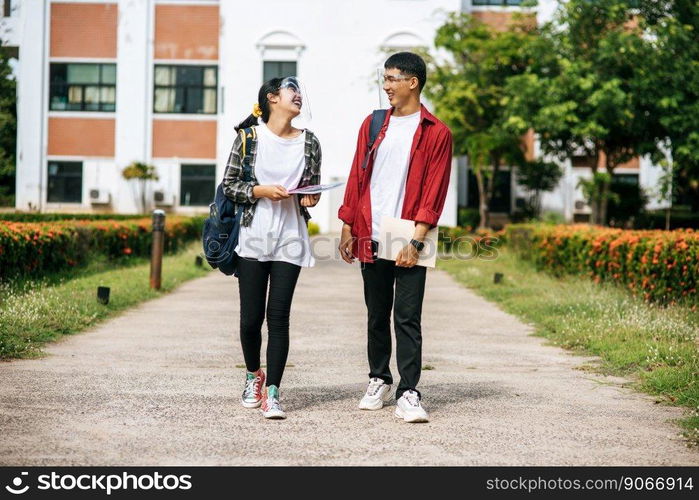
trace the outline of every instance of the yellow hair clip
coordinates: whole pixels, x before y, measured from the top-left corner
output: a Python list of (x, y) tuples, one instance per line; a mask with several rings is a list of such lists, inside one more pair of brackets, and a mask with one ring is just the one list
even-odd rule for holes
[(261, 116), (262, 116), (262, 111), (258, 103), (255, 103), (253, 107), (253, 111), (252, 112), (253, 116), (257, 118)]

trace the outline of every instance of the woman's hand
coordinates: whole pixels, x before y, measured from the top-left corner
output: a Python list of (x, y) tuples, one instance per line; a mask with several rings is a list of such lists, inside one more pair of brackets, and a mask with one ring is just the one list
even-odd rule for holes
[(257, 198), (267, 198), (273, 201), (278, 201), (289, 198), (291, 196), (283, 186), (279, 185), (256, 185), (253, 189), (253, 195)]
[(320, 194), (311, 194), (309, 195), (302, 195), (300, 201), (301, 206), (306, 207), (314, 207), (318, 202), (320, 198)]

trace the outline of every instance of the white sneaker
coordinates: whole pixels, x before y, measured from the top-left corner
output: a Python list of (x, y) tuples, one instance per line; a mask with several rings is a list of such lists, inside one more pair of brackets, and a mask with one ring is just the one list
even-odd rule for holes
[(391, 385), (384, 382), (384, 380), (375, 377), (371, 378), (366, 392), (359, 404), (359, 409), (370, 410), (380, 410), (391, 397)]
[(417, 392), (412, 390), (406, 390), (403, 394), (397, 401), (395, 413), (396, 417), (401, 418), (406, 422), (414, 423), (419, 422), (428, 422), (429, 418), (427, 413), (421, 405), (419, 396)]

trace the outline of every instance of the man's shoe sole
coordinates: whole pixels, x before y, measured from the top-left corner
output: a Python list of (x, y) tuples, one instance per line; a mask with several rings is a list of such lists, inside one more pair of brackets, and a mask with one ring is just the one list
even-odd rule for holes
[(411, 423), (424, 423), (429, 422), (429, 417), (418, 416), (406, 417), (404, 412), (400, 407), (396, 407), (395, 416), (402, 419), (406, 422)]

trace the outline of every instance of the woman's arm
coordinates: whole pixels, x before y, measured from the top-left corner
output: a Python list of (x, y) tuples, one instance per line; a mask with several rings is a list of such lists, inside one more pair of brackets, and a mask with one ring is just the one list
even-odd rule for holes
[[(313, 139), (311, 157), (311, 176), (309, 185), (319, 185), (321, 181), (322, 150), (319, 141), (315, 135), (314, 135)], [(308, 207), (313, 207), (319, 202), (321, 194), (317, 193), (318, 194), (303, 195), (300, 200), (301, 206)]]
[(254, 189), (257, 184), (256, 182), (243, 180), (242, 153), (242, 141), (241, 134), (238, 134), (235, 139), (228, 159), (222, 183), (223, 193), (234, 202), (254, 204), (260, 198), (255, 196)]

